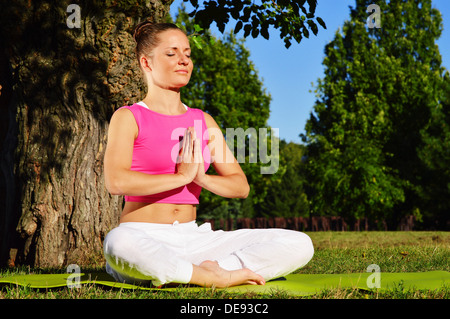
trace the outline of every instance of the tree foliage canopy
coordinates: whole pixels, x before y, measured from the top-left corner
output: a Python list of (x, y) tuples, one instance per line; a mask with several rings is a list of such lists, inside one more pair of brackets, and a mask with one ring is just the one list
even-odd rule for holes
[[(308, 164), (309, 192), (315, 212), (353, 217), (366, 217), (399, 219), (402, 215), (415, 213), (417, 218), (431, 212), (423, 200), (423, 187), (430, 188), (427, 176), (432, 165), (450, 165), (442, 150), (437, 146), (448, 130), (448, 124), (442, 111), (446, 102), (444, 84), (448, 85), (448, 74), (441, 64), (441, 58), (436, 42), (442, 32), (442, 19), (438, 10), (431, 8), (431, 0), (415, 1), (380, 1), (382, 28), (370, 28), (366, 25), (368, 0), (357, 0), (355, 8), (351, 8), (350, 18), (336, 34), (334, 39), (326, 46), (324, 59), (325, 75), (317, 84), (317, 100), (312, 114), (306, 125), (306, 133), (302, 137), (308, 146)], [(420, 151), (433, 142), (436, 157), (426, 156)], [(438, 201), (445, 201), (448, 213), (448, 188), (438, 193), (446, 192), (446, 199), (437, 198), (427, 193)], [(444, 130), (445, 134), (437, 133), (435, 129)], [(428, 164), (423, 161), (425, 156), (429, 160)], [(444, 213), (433, 211), (433, 215)]]
[(229, 23), (231, 17), (237, 21), (234, 30), (237, 34), (240, 30), (244, 30), (244, 37), (251, 35), (254, 39), (260, 35), (266, 39), (269, 39), (269, 28), (273, 27), (280, 30), (280, 36), (284, 41), (287, 48), (291, 45), (293, 39), (299, 44), (304, 37), (309, 38), (309, 29), (313, 32), (314, 36), (318, 34), (318, 24), (326, 29), (326, 23), (319, 17), (315, 17), (315, 12), (317, 5), (317, 0), (280, 0), (276, 1), (270, 0), (262, 0), (258, 2), (247, 0), (230, 0), (204, 1), (201, 8), (198, 0), (183, 0), (189, 2), (193, 5), (194, 9), (190, 14), (204, 29), (208, 29), (214, 21), (219, 29), (223, 34), (226, 24)]

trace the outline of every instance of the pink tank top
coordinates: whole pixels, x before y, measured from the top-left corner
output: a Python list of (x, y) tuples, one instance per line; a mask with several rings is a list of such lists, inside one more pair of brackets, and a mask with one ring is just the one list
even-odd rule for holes
[[(209, 138), (206, 124), (202, 110), (186, 107), (186, 112), (179, 115), (165, 115), (151, 110), (142, 102), (131, 105), (122, 107), (130, 110), (134, 115), (138, 128), (138, 135), (134, 142), (131, 170), (149, 174), (174, 174), (176, 169), (176, 162), (180, 147), (180, 142), (184, 135), (185, 129), (191, 126), (195, 129), (197, 138), (201, 138), (202, 151), (204, 163), (205, 173), (210, 165), (211, 156), (207, 145)], [(131, 202), (160, 203), (189, 204), (198, 204), (201, 191), (202, 188), (193, 182), (189, 184), (172, 190), (156, 194), (141, 196), (125, 196), (125, 200)]]

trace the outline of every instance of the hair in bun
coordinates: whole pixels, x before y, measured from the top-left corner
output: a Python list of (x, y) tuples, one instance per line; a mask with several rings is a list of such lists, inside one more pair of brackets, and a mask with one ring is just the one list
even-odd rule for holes
[(134, 31), (133, 37), (136, 43), (136, 48), (135, 50), (138, 61), (142, 55), (150, 56), (152, 51), (154, 47), (158, 45), (159, 40), (158, 35), (163, 32), (168, 30), (175, 29), (184, 32), (173, 23), (155, 23), (148, 21), (144, 21), (137, 25)]

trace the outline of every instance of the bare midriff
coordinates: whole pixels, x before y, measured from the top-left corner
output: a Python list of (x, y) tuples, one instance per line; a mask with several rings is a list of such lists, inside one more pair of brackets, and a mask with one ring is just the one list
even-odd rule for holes
[(126, 202), (120, 218), (120, 223), (129, 222), (145, 222), (150, 223), (173, 224), (176, 220), (180, 223), (184, 223), (192, 221), (196, 219), (196, 205), (192, 204), (179, 204), (157, 203)]

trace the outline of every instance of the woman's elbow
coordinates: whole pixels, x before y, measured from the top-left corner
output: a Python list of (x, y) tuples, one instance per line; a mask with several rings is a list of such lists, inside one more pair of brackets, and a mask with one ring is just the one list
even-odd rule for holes
[(250, 187), (248, 183), (244, 183), (246, 184), (243, 186), (241, 191), (238, 197), (244, 199), (248, 197), (250, 191)]
[(120, 179), (113, 177), (111, 177), (105, 176), (105, 184), (106, 188), (111, 195), (124, 195), (124, 193), (120, 184)]
[(119, 195), (124, 195), (120, 188), (113, 184), (106, 184), (106, 188), (111, 195), (116, 195), (121, 196)]

